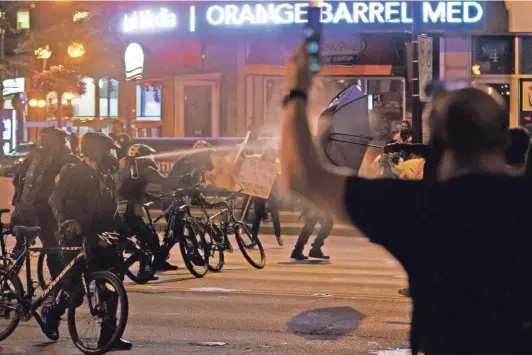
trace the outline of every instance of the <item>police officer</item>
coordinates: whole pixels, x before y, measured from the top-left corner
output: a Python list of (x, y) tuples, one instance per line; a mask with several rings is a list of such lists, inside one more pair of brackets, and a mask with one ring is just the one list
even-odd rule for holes
[(149, 195), (146, 191), (148, 184), (162, 185), (167, 182), (167, 178), (159, 172), (157, 165), (153, 156), (155, 150), (149, 146), (144, 144), (132, 144), (128, 150), (127, 157), (120, 160), (120, 167), (117, 177), (117, 198), (119, 202), (119, 207), (124, 225), (131, 229), (131, 233), (136, 236), (150, 247), (156, 256), (156, 270), (164, 271), (177, 269), (177, 267), (168, 263), (165, 257), (161, 258), (158, 253), (159, 249), (159, 240), (153, 238), (152, 234), (143, 221), (144, 212), (142, 204), (147, 202)]
[[(110, 137), (102, 133), (94, 132), (89, 132), (82, 137), (80, 144), (81, 152), (84, 158), (83, 162), (76, 164), (69, 164), (62, 168), (57, 181), (55, 190), (50, 199), (50, 203), (59, 224), (63, 237), (62, 244), (80, 246), (84, 238), (88, 238), (102, 232), (114, 230), (115, 226), (116, 201), (115, 196), (115, 184), (111, 173), (118, 168), (118, 160), (116, 154), (117, 145)], [(74, 272), (63, 281), (63, 289), (51, 304), (43, 307), (42, 317), (49, 331), (49, 337), (57, 338), (60, 319), (80, 282), (80, 273)], [(110, 301), (107, 305), (108, 311), (101, 324), (100, 343), (106, 343), (116, 327), (116, 317), (117, 297), (111, 294)], [(89, 267), (94, 270), (107, 270), (116, 265), (118, 259), (123, 261), (122, 256), (114, 255), (103, 255), (94, 259)], [(133, 344), (121, 339), (114, 345), (114, 349), (130, 349)], [(112, 270), (123, 278), (120, 271)]]
[(117, 152), (119, 159), (123, 158), (123, 157), (127, 156), (127, 153), (131, 140), (130, 136), (124, 131), (124, 125), (122, 121), (118, 119), (114, 119), (112, 123), (111, 133), (108, 135), (121, 147)]
[[(163, 186), (163, 192), (170, 192), (175, 189), (188, 187), (193, 185), (205, 183), (205, 171), (211, 171), (213, 167), (211, 156), (213, 151), (211, 144), (202, 140), (198, 140), (193, 146), (193, 150), (199, 152), (192, 154), (186, 155), (178, 159), (174, 165), (167, 181)], [(157, 270), (176, 270), (177, 266), (170, 265), (167, 261), (169, 257), (171, 248), (174, 246), (175, 240), (165, 240), (158, 253), (156, 259), (156, 266)], [(163, 210), (170, 206), (171, 201), (163, 200)]]
[[(12, 216), (11, 224), (38, 226), (41, 228), (40, 238), (44, 247), (49, 248), (58, 246), (54, 234), (58, 228), (50, 206), (48, 200), (55, 186), (55, 180), (64, 165), (71, 163), (80, 163), (80, 159), (71, 153), (68, 140), (68, 132), (51, 126), (41, 130), (39, 137), (39, 147), (31, 152), (25, 161), (20, 166), (13, 179), (15, 190), (13, 202), (15, 209)], [(50, 253), (46, 259), (51, 276), (54, 278), (63, 270), (59, 254)]]

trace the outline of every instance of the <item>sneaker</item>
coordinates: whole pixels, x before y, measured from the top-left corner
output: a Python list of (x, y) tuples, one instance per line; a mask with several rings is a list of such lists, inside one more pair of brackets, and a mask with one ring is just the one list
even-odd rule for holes
[(299, 261), (303, 261), (308, 259), (308, 257), (303, 254), (303, 250), (295, 249), (294, 249), (291, 254), (290, 258)]
[(284, 242), (282, 236), (276, 236), (277, 242), (279, 246), (283, 246), (284, 244)]
[(178, 270), (178, 267), (179, 266), (170, 264), (168, 261), (164, 261), (164, 262), (157, 263), (154, 268), (158, 271), (173, 271)]
[(321, 249), (322, 248), (312, 248), (309, 253), (309, 257), (312, 258), (316, 258), (320, 259), (329, 260), (330, 258), (330, 256), (326, 255), (324, 255)]

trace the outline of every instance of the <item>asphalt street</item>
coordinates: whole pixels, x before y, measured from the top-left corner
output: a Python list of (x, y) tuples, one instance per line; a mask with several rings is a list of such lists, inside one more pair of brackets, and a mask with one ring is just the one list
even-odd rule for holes
[[(397, 294), (397, 290), (407, 286), (407, 279), (399, 264), (383, 249), (370, 243), (363, 237), (332, 236), (327, 241), (325, 251), (332, 257), (331, 262), (293, 262), (288, 258), (296, 236), (285, 236), (285, 247), (278, 247), (273, 235), (261, 235), (267, 254), (267, 266), (262, 270), (256, 270), (247, 263), (239, 251), (226, 255), (226, 264), (222, 273), (209, 273), (202, 279), (195, 279), (184, 267), (177, 248), (172, 253), (171, 261), (181, 266), (180, 270), (159, 274), (160, 279), (147, 285), (135, 285), (126, 278), (126, 286), (131, 307), (125, 337), (136, 344), (131, 354), (372, 354), (393, 355), (408, 354), (408, 335), (411, 307), (410, 300)], [(0, 354), (75, 354), (79, 353), (70, 340), (65, 321), (61, 327), (61, 339), (56, 343), (49, 343), (34, 320), (24, 323), (6, 340), (0, 343)], [(4, 179), (0, 193), (3, 206), (8, 207), (9, 191)]]

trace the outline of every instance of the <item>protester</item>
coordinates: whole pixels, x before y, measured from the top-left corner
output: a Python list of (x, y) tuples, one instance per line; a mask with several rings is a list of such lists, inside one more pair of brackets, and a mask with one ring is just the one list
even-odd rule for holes
[[(372, 241), (382, 245), (397, 258), (408, 274), (413, 305), (411, 344), (413, 354), (476, 354), (481, 355), (532, 354), (532, 342), (532, 242), (529, 229), (529, 217), (532, 213), (532, 188), (526, 181), (513, 177), (505, 161), (505, 151), (507, 144), (508, 115), (504, 100), (473, 84), (434, 96), (430, 117), (431, 139), (436, 139), (442, 150), (438, 173), (439, 182), (392, 180), (369, 180), (353, 176), (344, 176), (332, 173), (320, 165), (317, 151), (312, 143), (306, 115), (307, 105), (306, 99), (312, 80), (306, 47), (302, 45), (288, 64), (287, 79), (289, 94), (285, 100), (281, 162), (283, 183), (293, 191), (342, 218), (350, 220)], [(401, 229), (394, 223), (382, 222), (383, 212), (401, 222)], [(389, 201), (410, 201), (408, 208), (398, 207)]]
[[(279, 246), (283, 246), (284, 244), (281, 234), (280, 214), (279, 211), (277, 198), (276, 194), (278, 193), (277, 178), (272, 186), (272, 190), (268, 199), (257, 197), (252, 198), (254, 206), (255, 218), (252, 228), (252, 234), (255, 239), (257, 237), (259, 232), (261, 221), (267, 219), (267, 213), (270, 212), (272, 217), (272, 221), (277, 242)], [(259, 159), (276, 164), (277, 173), (277, 177), (280, 175), (280, 163), (277, 157), (278, 155), (275, 149), (267, 148)]]
[[(322, 250), (325, 240), (328, 237), (332, 230), (334, 225), (333, 216), (318, 210), (314, 207), (306, 206), (303, 211), (303, 214), (305, 222), (299, 234), (299, 236), (293, 251), (292, 252), (290, 258), (300, 261), (310, 258), (324, 259), (327, 260), (331, 258), (329, 256), (324, 254)], [(303, 251), (310, 237), (313, 233), (315, 228), (318, 223), (320, 224), (320, 230), (309, 252), (308, 257), (304, 255)]]
[(401, 123), (401, 127), (397, 143), (412, 143), (412, 129), (410, 121), (404, 119)]
[(506, 155), (506, 161), (508, 165), (512, 168), (516, 175), (522, 175), (524, 171), (524, 168), (528, 150), (530, 143), (530, 135), (527, 130), (521, 127), (516, 127), (518, 128), (513, 128), (508, 131), (509, 139), (509, 143), (505, 153)]

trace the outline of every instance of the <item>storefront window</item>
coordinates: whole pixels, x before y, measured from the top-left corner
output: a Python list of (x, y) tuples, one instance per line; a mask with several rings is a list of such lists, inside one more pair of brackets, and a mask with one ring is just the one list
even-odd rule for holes
[(519, 56), (520, 54), (520, 63), (519, 68), (520, 74), (532, 74), (532, 37), (526, 36), (521, 38), (521, 42), (520, 47), (521, 45)]
[(99, 79), (100, 95), (100, 117), (118, 117), (118, 81), (113, 79)]
[(532, 79), (521, 79), (520, 82), (519, 93), (520, 91), (520, 122), (519, 122), (521, 126), (530, 125), (532, 124)]
[(30, 29), (30, 11), (26, 9), (22, 9), (17, 11), (17, 30), (25, 30)]
[(152, 121), (157, 121), (161, 120), (161, 97), (162, 90), (161, 86), (148, 87), (137, 85), (136, 94), (136, 104), (137, 120)]
[(80, 96), (75, 97), (72, 101), (73, 117), (95, 117), (95, 81), (91, 78), (84, 78), (83, 80), (86, 86), (86, 93)]
[(473, 38), (472, 62), (473, 66), (473, 73), (476, 75), (481, 75), (514, 74), (514, 37), (510, 36), (478, 36)]

